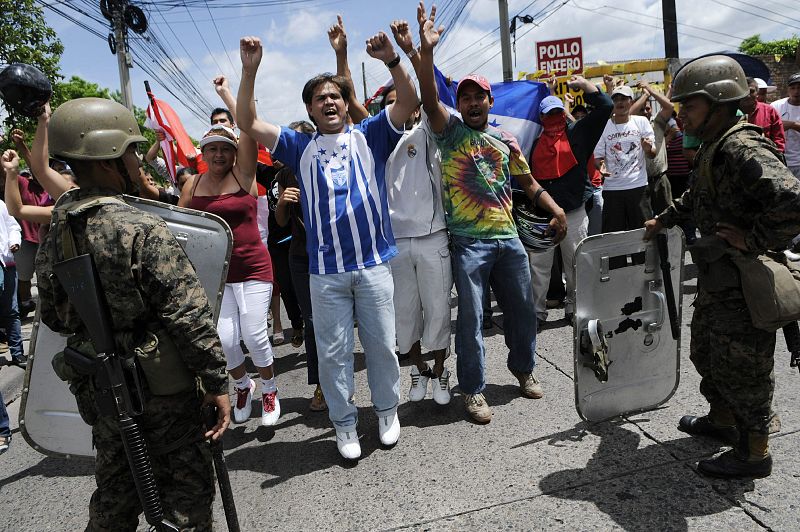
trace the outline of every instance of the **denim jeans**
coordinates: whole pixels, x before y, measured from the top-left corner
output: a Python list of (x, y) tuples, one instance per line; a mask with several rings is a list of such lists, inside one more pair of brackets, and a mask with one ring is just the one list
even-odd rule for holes
[(11, 434), (9, 426), (9, 418), (4, 401), (3, 397), (0, 391), (0, 437), (10, 438)]
[(388, 416), (395, 412), (399, 403), (399, 366), (395, 351), (395, 318), (393, 300), (393, 280), (390, 265), (384, 264), (350, 272), (331, 274), (312, 274), (309, 279), (319, 366), (320, 383), (329, 409), (329, 416), (337, 430), (354, 430), (358, 419), (357, 409), (351, 398), (354, 393), (354, 317), (358, 318), (358, 335), (364, 350), (368, 380), (373, 406), (378, 416)]
[(307, 256), (289, 255), (289, 262), (291, 277), (298, 303), (300, 307), (304, 326), (304, 338), (307, 363), (307, 374), (308, 384), (319, 384), (318, 357), (314, 329), (312, 309), (309, 282), (309, 260)]
[(527, 373), (534, 371), (537, 321), (532, 295), (530, 272), (526, 253), (519, 239), (477, 239), (452, 235), (453, 251), (453, 273), (458, 296), (458, 314), (456, 328), (455, 347), (457, 355), (457, 373), (459, 386), (464, 394), (474, 394), (482, 392), (485, 387), (485, 352), (481, 328), (483, 309), (483, 296), (490, 279), (493, 292), (503, 312), (503, 327), (506, 345), (509, 350), (507, 365), (511, 371)]
[(17, 275), (15, 266), (6, 266), (2, 268), (3, 274), (0, 278), (0, 323), (5, 327), (10, 353), (13, 357), (21, 357), (24, 353), (21, 332), (21, 323), (18, 310), (17, 291)]

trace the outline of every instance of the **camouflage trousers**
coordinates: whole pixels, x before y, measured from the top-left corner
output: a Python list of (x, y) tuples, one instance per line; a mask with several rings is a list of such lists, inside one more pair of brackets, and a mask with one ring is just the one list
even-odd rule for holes
[(771, 416), (771, 405), (775, 386), (774, 367), (775, 333), (755, 328), (752, 324), (748, 310), (740, 292), (732, 298), (729, 290), (723, 298), (718, 298), (701, 290), (695, 306), (691, 327), (690, 358), (701, 377), (700, 391), (714, 409), (730, 410), (734, 416), (740, 430), (767, 434)]
[[(214, 477), (211, 454), (208, 444), (202, 438), (201, 400), (195, 391), (169, 396), (151, 396), (147, 401), (144, 414), (137, 419), (150, 449), (153, 470), (159, 490), (165, 518), (184, 531), (212, 531), (212, 504), (215, 492)], [(135, 531), (142, 509), (117, 425), (114, 419), (102, 415), (93, 427), (93, 438), (97, 453), (95, 471), (97, 488), (91, 498), (88, 531)], [(176, 445), (178, 449), (168, 450)]]

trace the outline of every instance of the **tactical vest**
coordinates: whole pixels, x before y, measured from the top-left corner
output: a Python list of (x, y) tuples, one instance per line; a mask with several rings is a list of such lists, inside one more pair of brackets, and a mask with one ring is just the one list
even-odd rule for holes
[[(143, 331), (114, 331), (115, 344), (121, 355), (127, 358), (135, 357), (152, 394), (161, 396), (177, 394), (198, 387), (198, 381), (186, 366), (168, 332), (160, 323), (152, 322), (146, 325)], [(77, 218), (91, 209), (107, 205), (127, 205), (121, 198), (110, 196), (99, 196), (56, 205), (53, 210), (51, 230), (56, 232), (53, 239), (55, 250), (54, 256), (59, 260), (67, 260), (78, 255), (76, 246), (69, 219)], [(91, 357), (96, 356), (96, 352), (90, 340), (83, 334), (77, 333), (68, 338), (67, 345)], [(80, 376), (65, 362), (63, 352), (55, 355), (52, 363), (57, 375), (63, 380), (71, 381)]]

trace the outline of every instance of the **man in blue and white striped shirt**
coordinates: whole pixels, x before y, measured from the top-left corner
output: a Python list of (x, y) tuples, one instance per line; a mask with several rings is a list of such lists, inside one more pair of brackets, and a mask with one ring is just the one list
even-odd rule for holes
[(351, 88), (344, 78), (328, 74), (318, 75), (305, 84), (302, 96), (310, 117), (319, 130), (315, 135), (308, 135), (267, 123), (255, 117), (253, 87), (262, 52), (260, 39), (249, 37), (241, 39), (242, 77), (237, 106), (240, 128), (271, 149), (272, 155), (295, 171), (300, 187), (300, 202), (307, 236), (311, 295), (319, 362), (320, 383), (329, 408), (329, 416), (335, 427), (338, 451), (347, 459), (358, 459), (361, 453), (356, 427), (357, 410), (351, 399), (354, 392), (353, 359), (353, 328), (356, 315), (359, 323), (359, 336), (364, 349), (372, 401), (379, 420), (379, 434), (382, 445), (393, 446), (399, 437), (400, 426), (396, 411), (399, 400), (399, 366), (394, 352), (395, 334), (392, 274), (387, 261), (397, 254), (390, 221), (384, 172), (386, 162), (401, 136), (404, 124), (418, 104), (415, 88), (387, 36), (381, 32), (367, 41), (367, 53), (384, 62), (392, 75), (397, 92), (397, 102), (379, 114), (351, 127), (347, 124), (348, 101)]

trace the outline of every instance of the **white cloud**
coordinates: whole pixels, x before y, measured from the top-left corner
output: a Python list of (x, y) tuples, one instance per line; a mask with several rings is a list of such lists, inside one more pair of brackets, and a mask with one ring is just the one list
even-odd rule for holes
[(327, 39), (327, 30), (336, 20), (335, 12), (323, 11), (313, 12), (304, 10), (291, 14), (285, 22), (277, 21), (273, 18), (270, 22), (269, 29), (265, 34), (266, 42), (283, 46), (290, 46), (302, 44), (322, 38)]

